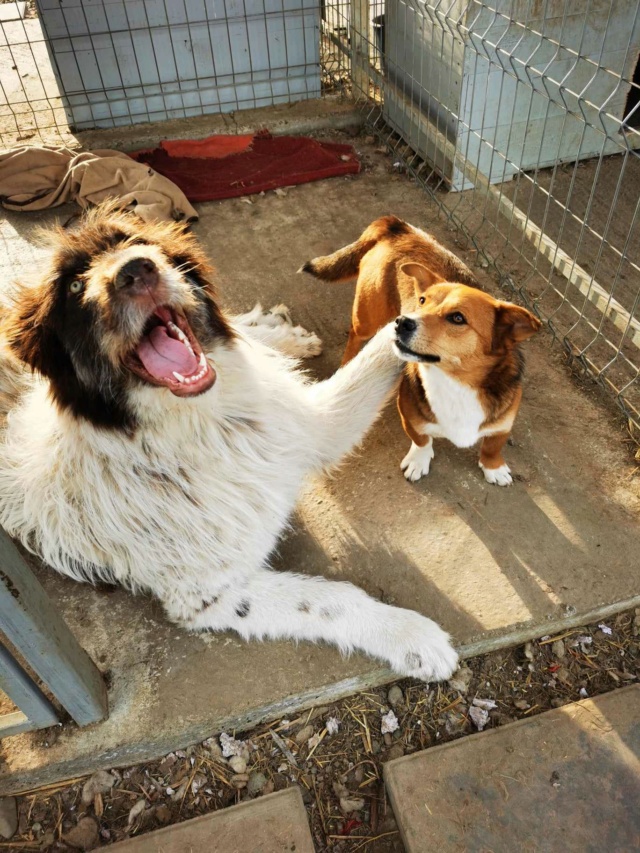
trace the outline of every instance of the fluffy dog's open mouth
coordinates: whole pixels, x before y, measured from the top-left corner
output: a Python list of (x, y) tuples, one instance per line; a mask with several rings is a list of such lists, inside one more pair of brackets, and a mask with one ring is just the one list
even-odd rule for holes
[(420, 362), (433, 363), (441, 362), (440, 356), (432, 354), (424, 354), (415, 352), (395, 338), (394, 344), (398, 352), (397, 354), (404, 360), (408, 360)]
[(147, 322), (142, 337), (134, 349), (124, 360), (125, 366), (148, 383), (166, 387), (175, 395), (180, 397), (195, 396), (208, 390), (216, 380), (215, 372), (207, 360), (185, 317), (173, 308), (162, 306), (155, 310)]

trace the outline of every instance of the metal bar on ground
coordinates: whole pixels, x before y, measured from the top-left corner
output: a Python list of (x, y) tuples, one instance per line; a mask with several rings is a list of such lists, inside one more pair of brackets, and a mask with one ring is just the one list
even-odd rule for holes
[(4, 530), (0, 530), (0, 623), (7, 638), (61, 704), (79, 725), (86, 725), (102, 719), (107, 715), (107, 692), (102, 676), (89, 656), (79, 644), (62, 618), (52, 605), (45, 592), (10, 538)]
[(54, 707), (31, 678), (23, 670), (6, 647), (0, 644), (0, 688), (23, 713), (13, 713), (0, 716), (0, 737), (32, 729), (40, 729), (55, 725), (59, 722), (58, 716)]

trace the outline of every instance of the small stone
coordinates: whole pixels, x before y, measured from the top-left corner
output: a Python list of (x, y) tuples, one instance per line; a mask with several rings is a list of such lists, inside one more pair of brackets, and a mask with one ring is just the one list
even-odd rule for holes
[(391, 706), (395, 708), (398, 705), (404, 703), (404, 695), (402, 689), (397, 685), (393, 685), (388, 692), (388, 701)]
[(335, 717), (331, 717), (327, 719), (325, 726), (328, 735), (334, 735), (338, 733), (340, 726), (340, 720)]
[(363, 809), (366, 801), (362, 798), (356, 797), (340, 797), (340, 807), (342, 812), (346, 814)]
[(555, 677), (560, 681), (565, 684), (569, 684), (571, 681), (571, 675), (569, 671), (566, 666), (562, 666), (555, 672)]
[(247, 769), (247, 762), (242, 756), (238, 755), (233, 755), (229, 760), (229, 765), (235, 774), (244, 774)]
[(565, 705), (565, 701), (561, 698), (554, 698), (552, 699), (551, 700), (551, 705), (553, 708), (557, 708), (561, 707)]
[(553, 656), (558, 659), (561, 659), (565, 657), (566, 651), (565, 646), (563, 640), (560, 639), (553, 642), (551, 648)]
[(459, 732), (466, 722), (466, 716), (457, 709), (452, 709), (445, 714), (445, 728), (448, 734), (453, 734)]
[(383, 737), (383, 740), (386, 746), (390, 747), (393, 743), (393, 739), (390, 733), (386, 732)]
[(77, 825), (63, 835), (62, 840), (71, 847), (85, 851), (93, 850), (99, 844), (99, 836), (98, 827), (94, 819), (90, 817), (84, 817), (79, 820)]
[(449, 684), (452, 689), (457, 691), (462, 694), (466, 694), (469, 688), (473, 673), (469, 667), (465, 666), (461, 666), (449, 680)]
[[(174, 753), (170, 753), (170, 754), (166, 756), (158, 766), (158, 772), (163, 776), (167, 775), (170, 770), (173, 766), (176, 763), (177, 759)], [(221, 756), (221, 749), (220, 754)]]
[(377, 739), (372, 739), (371, 742), (372, 754), (376, 755), (380, 753), (382, 748), (380, 743)]
[(249, 776), (247, 783), (247, 792), (250, 797), (256, 796), (262, 792), (267, 783), (267, 779), (265, 775), (258, 771), (253, 771)]
[(354, 776), (355, 782), (359, 784), (363, 781), (364, 777), (364, 769), (362, 765), (359, 765), (354, 772)]
[(245, 742), (237, 740), (231, 736), (224, 732), (220, 736), (220, 744), (223, 757), (228, 758), (234, 755), (242, 755), (243, 751), (245, 748)]
[(524, 646), (524, 654), (526, 659), (533, 662), (535, 655), (534, 650), (533, 643), (529, 641)]
[(241, 774), (237, 774), (231, 777), (231, 783), (235, 788), (240, 789), (244, 788), (247, 786), (249, 775), (245, 773)]
[(145, 811), (146, 805), (146, 799), (140, 799), (133, 805), (129, 812), (127, 824), (128, 828), (129, 827), (133, 826), (138, 817)]
[(83, 786), (82, 793), (82, 803), (87, 806), (93, 802), (96, 794), (105, 794), (114, 786), (117, 780), (113, 774), (103, 770), (99, 770), (92, 775)]
[(487, 711), (493, 710), (497, 707), (497, 703), (492, 699), (484, 699), (476, 697), (472, 700), (472, 705)]
[(18, 825), (17, 802), (14, 797), (5, 797), (0, 799), (0, 837), (7, 839), (11, 839), (15, 833)]
[(307, 742), (314, 733), (314, 729), (312, 725), (307, 725), (298, 732), (295, 736), (295, 740), (297, 744), (301, 745)]
[(381, 732), (384, 736), (385, 733), (392, 733), (399, 728), (399, 724), (398, 719), (394, 712), (391, 710), (382, 716), (381, 721)]
[(527, 710), (532, 706), (525, 700), (521, 699), (519, 700), (515, 700), (514, 703), (515, 708), (523, 711)]
[(168, 824), (171, 820), (171, 811), (166, 804), (162, 804), (157, 806), (155, 810), (155, 816), (159, 823), (163, 825)]
[(489, 721), (489, 716), (488, 711), (483, 708), (472, 705), (469, 709), (469, 715), (479, 732), (483, 730)]
[(54, 845), (55, 841), (55, 834), (53, 830), (49, 830), (39, 839), (40, 849), (43, 850), (49, 850)]
[(263, 797), (274, 792), (275, 786), (273, 780), (268, 780), (266, 784), (264, 786), (262, 791)]
[(374, 144), (376, 140), (376, 137), (371, 135), (367, 135), (369, 136), (365, 136), (364, 141), (367, 144)]
[(403, 756), (404, 754), (404, 747), (400, 744), (394, 744), (388, 751), (386, 755), (386, 760), (389, 761), (394, 760)]

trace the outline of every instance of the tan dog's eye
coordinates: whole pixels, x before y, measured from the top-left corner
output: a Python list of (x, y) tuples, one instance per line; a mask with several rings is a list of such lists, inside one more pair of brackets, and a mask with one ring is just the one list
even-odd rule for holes
[(70, 293), (75, 294), (79, 294), (83, 290), (84, 286), (83, 282), (79, 280), (73, 280), (69, 285), (69, 289)]
[(466, 320), (462, 313), (458, 312), (452, 312), (451, 314), (447, 315), (446, 319), (451, 323), (457, 325), (462, 325), (466, 324)]
[(421, 305), (425, 304), (426, 299), (424, 298), (426, 297), (422, 296), (419, 299), (419, 304)]

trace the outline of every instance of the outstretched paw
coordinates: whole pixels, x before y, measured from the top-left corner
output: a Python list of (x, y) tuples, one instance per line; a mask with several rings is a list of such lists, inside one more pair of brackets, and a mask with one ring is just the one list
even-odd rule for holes
[(251, 311), (235, 318), (235, 324), (244, 330), (251, 337), (291, 357), (300, 359), (314, 357), (320, 355), (322, 351), (322, 342), (316, 334), (307, 330), (300, 326), (294, 326), (288, 307), (282, 304), (276, 305), (267, 311), (263, 310), (261, 305), (257, 304)]
[(431, 620), (413, 611), (402, 611), (402, 624), (398, 643), (392, 656), (391, 664), (393, 669), (401, 675), (415, 678), (425, 681), (446, 681), (458, 667), (458, 655), (452, 645), (449, 635)]

